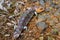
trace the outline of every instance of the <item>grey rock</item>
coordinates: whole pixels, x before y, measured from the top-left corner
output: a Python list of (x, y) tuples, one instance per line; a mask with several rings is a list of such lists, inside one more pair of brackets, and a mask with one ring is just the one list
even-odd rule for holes
[(40, 26), (43, 30), (44, 29), (48, 27), (46, 23), (44, 22), (39, 22), (36, 24), (39, 28)]
[(44, 0), (39, 0), (40, 3), (43, 7), (45, 5)]

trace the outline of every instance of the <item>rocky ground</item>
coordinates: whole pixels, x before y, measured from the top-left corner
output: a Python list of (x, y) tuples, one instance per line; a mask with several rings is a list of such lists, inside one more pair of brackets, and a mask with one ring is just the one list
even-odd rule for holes
[[(37, 0), (37, 1), (36, 0), (15, 0), (14, 2), (13, 0), (9, 1), (8, 0), (5, 0), (6, 1), (1, 4), (0, 6), (1, 6), (1, 8), (0, 8), (1, 10), (0, 10), (0, 40), (60, 40), (60, 0), (57, 1), (57, 0), (45, 0), (45, 1), (41, 0), (40, 1)], [(42, 6), (42, 8), (44, 8), (44, 10), (43, 11), (41, 11), (42, 9), (40, 9), (40, 10), (38, 9), (38, 10), (36, 10), (37, 11), (37, 15), (34, 15), (33, 18), (30, 20), (30, 22), (28, 23), (28, 25), (27, 25), (27, 30), (25, 30), (23, 31), (22, 36), (20, 36), (17, 39), (14, 39), (13, 34), (14, 33), (14, 29), (15, 27), (18, 27), (18, 23), (21, 16), (25, 10), (26, 11), (26, 9), (27, 9), (33, 6), (34, 5), (39, 7), (39, 6)], [(2, 9), (2, 6), (3, 6), (3, 8), (5, 8), (5, 9)], [(9, 3), (8, 3), (9, 2)], [(20, 3), (19, 2), (20, 2)], [(18, 3), (19, 3), (19, 4)], [(9, 5), (10, 5), (10, 6)]]

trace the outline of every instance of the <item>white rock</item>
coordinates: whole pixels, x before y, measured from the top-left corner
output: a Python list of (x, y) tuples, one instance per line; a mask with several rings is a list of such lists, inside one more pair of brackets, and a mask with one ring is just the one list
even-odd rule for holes
[(12, 26), (12, 24), (11, 23), (7, 23), (8, 26)]
[(7, 5), (9, 9), (11, 5), (12, 4), (10, 0), (9, 0), (5, 2)]
[(14, 21), (10, 21), (14, 24), (16, 24), (16, 22)]
[(15, 25), (14, 25), (14, 30), (19, 26)]
[(4, 0), (0, 0), (0, 9), (5, 11), (8, 12), (8, 11), (5, 7), (4, 8), (2, 4), (4, 3)]
[(9, 18), (13, 18), (15, 16), (13, 15), (11, 16), (9, 16)]
[(10, 34), (6, 34), (4, 35), (5, 37), (10, 36)]

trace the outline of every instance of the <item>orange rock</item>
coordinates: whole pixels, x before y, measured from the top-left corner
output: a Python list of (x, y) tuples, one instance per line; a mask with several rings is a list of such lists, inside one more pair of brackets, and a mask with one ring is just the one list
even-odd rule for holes
[(37, 11), (35, 12), (39, 13), (45, 10), (43, 9), (45, 8), (39, 8), (35, 10)]

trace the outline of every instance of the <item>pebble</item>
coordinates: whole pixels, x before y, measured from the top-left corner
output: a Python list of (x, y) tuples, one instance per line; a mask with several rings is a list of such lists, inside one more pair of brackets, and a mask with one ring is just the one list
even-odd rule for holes
[(56, 24), (55, 28), (59, 29), (60, 31), (60, 23)]
[(45, 38), (41, 37), (40, 36), (39, 40), (43, 40)]
[(14, 21), (10, 21), (14, 24), (16, 24), (16, 22)]
[(14, 24), (11, 23), (7, 23), (8, 26), (12, 26)]
[(14, 30), (19, 26), (15, 25), (14, 25)]
[(10, 36), (10, 34), (6, 34), (3, 36), (8, 37)]
[(46, 17), (42, 15), (39, 15), (38, 18), (39, 23), (40, 22), (46, 20)]
[(46, 23), (44, 22), (39, 22), (36, 24), (39, 28), (40, 26), (43, 30), (44, 29), (48, 27)]
[(8, 12), (8, 11), (5, 7), (4, 8), (2, 4), (4, 3), (4, 0), (0, 0), (0, 9), (5, 11)]
[(43, 0), (39, 0), (39, 2), (43, 7), (44, 5), (45, 4)]
[(11, 15), (13, 16), (9, 16), (9, 18), (12, 18), (16, 15)]
[(54, 29), (52, 29), (51, 33), (54, 35), (58, 35), (58, 31), (55, 27)]

